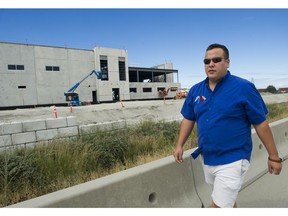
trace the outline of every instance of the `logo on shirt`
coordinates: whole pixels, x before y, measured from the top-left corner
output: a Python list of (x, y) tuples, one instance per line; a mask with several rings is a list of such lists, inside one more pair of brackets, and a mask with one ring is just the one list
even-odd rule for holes
[(197, 96), (194, 102), (195, 103), (197, 104), (201, 102), (202, 103), (206, 100), (205, 96)]

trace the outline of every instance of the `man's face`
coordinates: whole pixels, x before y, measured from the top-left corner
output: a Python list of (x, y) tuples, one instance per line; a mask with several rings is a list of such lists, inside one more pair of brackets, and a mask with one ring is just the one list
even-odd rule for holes
[[(225, 59), (224, 55), (224, 51), (220, 48), (215, 48), (206, 52), (205, 59), (207, 64), (204, 64), (206, 74), (209, 79), (209, 81), (218, 83), (217, 82), (220, 80), (227, 74), (227, 69), (228, 69), (230, 64), (230, 60), (229, 59)], [(212, 61), (214, 60), (215, 62)], [(210, 59), (210, 63), (209, 61)]]

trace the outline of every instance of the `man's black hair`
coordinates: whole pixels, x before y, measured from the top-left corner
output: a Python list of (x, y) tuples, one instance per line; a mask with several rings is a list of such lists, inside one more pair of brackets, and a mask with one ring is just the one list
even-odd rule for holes
[(226, 46), (219, 44), (215, 43), (210, 45), (209, 45), (207, 49), (206, 48), (206, 52), (215, 48), (219, 48), (223, 50), (224, 52), (224, 56), (227, 60), (229, 57), (229, 51)]

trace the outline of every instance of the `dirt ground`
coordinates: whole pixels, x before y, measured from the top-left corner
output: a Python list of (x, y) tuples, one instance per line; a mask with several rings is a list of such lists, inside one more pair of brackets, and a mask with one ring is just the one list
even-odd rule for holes
[[(58, 117), (75, 116), (77, 117), (77, 122), (81, 125), (91, 124), (121, 120), (132, 121), (140, 121), (145, 119), (162, 120), (162, 119), (169, 120), (177, 119), (182, 117), (180, 111), (184, 101), (184, 99), (177, 100), (166, 100), (164, 104), (164, 100), (140, 101), (136, 101), (109, 103), (72, 107), (72, 112), (70, 112), (70, 107), (56, 107)], [(52, 107), (39, 107), (35, 108), (10, 110), (0, 110), (0, 123), (20, 122), (30, 120), (56, 118)], [(288, 102), (288, 93), (284, 94), (263, 94), (262, 97), (266, 103), (275, 103)]]
[[(163, 100), (155, 100), (151, 101), (133, 101), (110, 103), (106, 103), (91, 105), (72, 107), (72, 112), (70, 112), (70, 107), (64, 107), (56, 106), (57, 117), (76, 116), (78, 124), (81, 125), (93, 124), (120, 120), (133, 121), (138, 121), (146, 119), (152, 119), (156, 120), (165, 119), (174, 119), (178, 117), (181, 118), (180, 111), (184, 100), (165, 100), (165, 104)], [(54, 109), (53, 111), (53, 107), (40, 107), (27, 109), (5, 110), (0, 111), (0, 123), (20, 122), (29, 120), (46, 119), (51, 118), (55, 118)]]

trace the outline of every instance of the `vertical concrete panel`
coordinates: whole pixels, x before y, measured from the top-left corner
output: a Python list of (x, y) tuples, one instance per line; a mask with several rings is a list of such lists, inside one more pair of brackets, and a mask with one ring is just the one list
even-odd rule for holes
[[(1, 48), (0, 55), (1, 65), (0, 71), (1, 75), (0, 84), (0, 107), (13, 106), (32, 105), (37, 104), (36, 79), (35, 75), (34, 60), (34, 54), (33, 45), (22, 44), (6, 43), (0, 43)], [(8, 64), (24, 65), (24, 70), (8, 70)]]
[[(69, 73), (67, 66), (69, 62), (67, 58), (67, 49), (58, 47), (35, 46), (34, 51), (35, 49), (35, 65), (37, 73), (37, 86), (38, 98), (39, 104), (46, 104), (61, 103), (65, 102), (64, 92), (68, 89), (65, 88), (65, 83), (68, 78), (66, 75)], [(46, 66), (55, 66), (59, 67), (60, 71), (46, 71)]]

